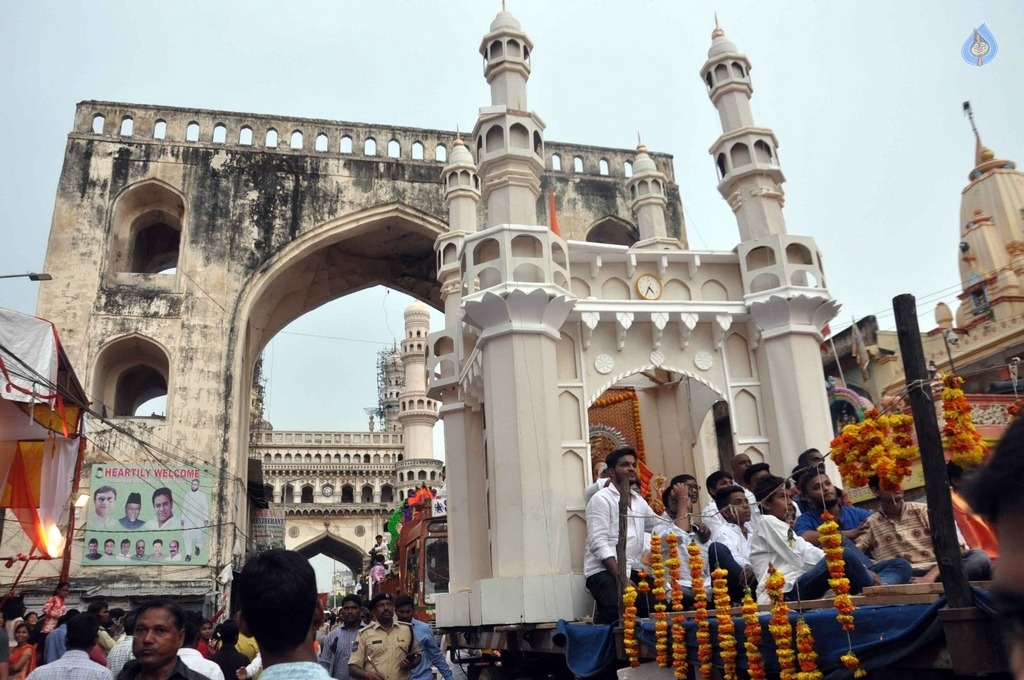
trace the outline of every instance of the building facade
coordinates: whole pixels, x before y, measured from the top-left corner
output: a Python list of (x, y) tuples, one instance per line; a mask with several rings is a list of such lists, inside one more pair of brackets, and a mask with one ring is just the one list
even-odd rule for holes
[[(113, 438), (95, 437), (86, 468), (162, 463), (187, 475), (198, 469), (211, 511), (202, 558), (171, 568), (157, 562), (123, 577), (138, 583), (208, 582), (244, 556), (255, 501), (269, 481), (276, 501), (289, 498), (311, 527), (346, 488), (373, 507), (439, 469), (430, 454), (409, 456), (410, 440), (425, 444), (433, 417), (444, 418), (446, 439), (452, 592), (438, 600), (438, 624), (514, 623), (576, 618), (590, 609), (583, 585), (583, 488), (592, 479), (587, 409), (612, 387), (634, 390), (648, 467), (671, 476), (685, 471), (703, 477), (739, 451), (787, 470), (802, 450), (830, 439), (829, 413), (819, 355), (822, 326), (836, 314), (813, 238), (787, 233), (777, 138), (753, 120), (751, 63), (717, 26), (700, 77), (721, 120), (722, 133), (711, 147), (720, 193), (735, 213), (738, 245), (731, 251), (697, 251), (689, 248), (670, 156), (650, 151), (560, 144), (546, 140), (544, 120), (527, 105), (533, 43), (512, 14), (502, 10), (479, 45), (491, 94), (465, 140), (456, 132), (92, 101), (79, 103), (58, 190), (45, 266), (55, 280), (40, 293), (38, 313), (57, 322)], [(444, 327), (428, 334), (423, 307), (408, 310), (401, 354), (405, 385), (387, 393), (402, 429), (403, 460), (396, 461), (397, 444), (350, 433), (321, 432), (321, 442), (286, 442), (287, 432), (251, 432), (251, 387), (261, 349), (289, 322), (325, 303), (378, 283), (400, 290), (445, 313)], [(153, 395), (167, 395), (166, 414), (153, 419), (138, 410)], [(295, 536), (308, 548), (332, 531)], [(84, 473), (83, 491), (97, 493), (95, 473)], [(259, 480), (268, 453), (271, 473)]]

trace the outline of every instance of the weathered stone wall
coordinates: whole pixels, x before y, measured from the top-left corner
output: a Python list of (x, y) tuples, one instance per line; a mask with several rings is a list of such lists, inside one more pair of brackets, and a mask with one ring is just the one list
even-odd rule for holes
[[(214, 565), (230, 562), (236, 525), (244, 532), (247, 525), (244, 479), (248, 379), (259, 350), (284, 325), (321, 304), (364, 286), (385, 283), (440, 307), (432, 240), (447, 227), (440, 175), (455, 132), (330, 121), (87, 101), (79, 104), (65, 152), (45, 264), (55, 279), (40, 291), (38, 314), (57, 323), (68, 353), (99, 410), (114, 413), (101, 395), (113, 393), (111, 369), (160, 355), (166, 368), (167, 402), (165, 419), (123, 418), (156, 438), (154, 453), (219, 469), (214, 559), (203, 575), (198, 567), (178, 570), (170, 578), (212, 577)], [(624, 179), (634, 151), (545, 143), (546, 171), (537, 214), (546, 215), (548, 190), (554, 191), (563, 235), (571, 239), (585, 240), (588, 229), (610, 217), (622, 224), (635, 226)], [(168, 273), (134, 272), (126, 265), (137, 226), (131, 221), (145, 212), (148, 200), (159, 207), (161, 218), (181, 216), (177, 267)], [(669, 183), (669, 235), (684, 238), (677, 186)], [(88, 462), (105, 461), (124, 454), (93, 447)], [(660, 171), (672, 180), (671, 156), (652, 153)], [(278, 134), (277, 146), (268, 144), (268, 131)], [(557, 154), (562, 170), (550, 169)], [(479, 224), (487, 224), (482, 205)], [(578, 156), (583, 171), (573, 169)]]

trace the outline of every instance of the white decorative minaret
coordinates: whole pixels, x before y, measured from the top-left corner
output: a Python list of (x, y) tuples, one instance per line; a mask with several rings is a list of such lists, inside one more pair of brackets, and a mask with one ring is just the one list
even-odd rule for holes
[(654, 246), (659, 248), (670, 247), (678, 248), (682, 245), (675, 239), (668, 240), (665, 215), (667, 200), (665, 189), (667, 180), (664, 174), (658, 170), (655, 161), (651, 158), (642, 142), (638, 141), (637, 151), (633, 166), (633, 173), (628, 182), (628, 188), (630, 195), (630, 206), (637, 219), (640, 240), (632, 247), (641, 248)]
[(405, 461), (433, 459), (433, 428), (438, 418), (436, 402), (426, 397), (426, 375), (425, 360), (430, 311), (424, 303), (414, 302), (404, 311), (405, 327), (405, 336), (402, 342), (402, 360), (405, 371), (404, 388), (399, 396), (400, 407), (398, 418), (403, 434)]
[(383, 420), (380, 424), (380, 430), (396, 432), (401, 428), (398, 417), (400, 410), (400, 404), (399, 397), (405, 382), (405, 372), (399, 348), (395, 347), (384, 357), (384, 377), (385, 383), (380, 405), (383, 415)]
[[(543, 163), (543, 122), (527, 108), (526, 90), (532, 44), (510, 12), (499, 12), (481, 45), (493, 105), (481, 109), (474, 131), (478, 169), (488, 216), (486, 228), (465, 237), (460, 255), (463, 321), (466, 325), (456, 369), (463, 414), (483, 409), (482, 450), (452, 441), (477, 427), (470, 418), (449, 429), (456, 405), (446, 401), (444, 410), (447, 458), (449, 462), (449, 508), (461, 503), (455, 493), (477, 494), (484, 504), (469, 503), (465, 512), (476, 516), (466, 534), (449, 527), (450, 554), (467, 563), (458, 575), (452, 569), (450, 595), (437, 597), (437, 625), (532, 623), (576, 618), (584, 613), (587, 601), (581, 576), (572, 574), (561, 425), (556, 348), (562, 326), (575, 302), (569, 291), (567, 244), (546, 226), (537, 226), (537, 207)], [(446, 384), (441, 356), (435, 347), (430, 372), (440, 369), (441, 379), (431, 379), (434, 386)], [(448, 193), (449, 211), (455, 216), (452, 200), (458, 196)], [(465, 469), (465, 482), (452, 478)], [(446, 338), (434, 334), (433, 346)], [(464, 484), (469, 493), (453, 488)]]
[(772, 234), (786, 234), (783, 212), (784, 194), (781, 186), (785, 179), (780, 168), (776, 150), (778, 142), (772, 130), (755, 126), (749, 101), (752, 93), (749, 61), (726, 36), (716, 22), (707, 61), (702, 68), (701, 75), (707, 85), (710, 97), (719, 112), (723, 133), (711, 148), (720, 179), (718, 188), (736, 215), (741, 238), (745, 241)]
[(543, 139), (544, 122), (537, 116), (527, 111), (526, 84), (531, 71), (530, 56), (533, 45), (511, 12), (503, 11), (498, 14), (481, 43), (480, 52), (485, 59), (484, 74), (491, 87), (491, 105), (482, 108), (472, 135), (476, 142), (476, 157), (480, 175), (483, 180), (482, 196), (487, 205), (489, 225), (506, 224), (533, 225), (537, 223), (536, 202), (540, 192), (540, 178), (544, 170)]
[(478, 232), (477, 210), (481, 195), (481, 180), (471, 153), (459, 135), (454, 142), (448, 163), (442, 172), (445, 199), (449, 213), (449, 231), (439, 237), (435, 243), (437, 266), (445, 317), (444, 330), (429, 335), (431, 380), (429, 395), (442, 403), (439, 412), (445, 426), (446, 498), (450, 511), (448, 516), (449, 536), (456, 537), (460, 559), (449, 560), (449, 591), (464, 604), (462, 610), (468, 622), (468, 595), (474, 582), (489, 575), (489, 529), (486, 514), (474, 510), (487, 507), (487, 488), (478, 481), (486, 478), (483, 412), (471, 394), (460, 386), (460, 366), (476, 341), (462, 321), (463, 281), (461, 267), (466, 236)]
[[(779, 145), (772, 129), (755, 126), (749, 102), (752, 92), (749, 61), (726, 36), (716, 22), (707, 61), (700, 71), (719, 114), (723, 132), (710, 149), (720, 176), (718, 188), (736, 215), (741, 242), (737, 246), (744, 292), (757, 338), (750, 338), (766, 369), (767, 396), (777, 415), (769, 424), (774, 460), (767, 461), (782, 469), (791, 469), (800, 450), (825, 447), (832, 438), (830, 413), (820, 365), (821, 328), (837, 313), (839, 305), (827, 294), (818, 248), (812, 238), (788, 235), (783, 214), (783, 176), (776, 150)], [(750, 433), (734, 432), (740, 438)]]

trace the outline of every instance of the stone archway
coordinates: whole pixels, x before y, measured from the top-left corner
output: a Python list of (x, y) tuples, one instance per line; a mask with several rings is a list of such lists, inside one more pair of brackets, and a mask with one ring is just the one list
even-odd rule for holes
[[(441, 303), (433, 245), (437, 237), (447, 232), (447, 224), (433, 216), (400, 203), (392, 203), (361, 210), (323, 223), (305, 232), (285, 246), (254, 273), (244, 287), (236, 305), (226, 360), (224, 440), (227, 453), (241, 464), (248, 456), (250, 392), (254, 367), (262, 350), (275, 334), (296, 319), (320, 306), (354, 292), (381, 285), (407, 294), (439, 309)], [(358, 574), (362, 569), (361, 555), (353, 571)], [(326, 555), (330, 546), (324, 543)]]
[(317, 555), (322, 554), (344, 564), (357, 579), (363, 571), (365, 551), (345, 540), (325, 530), (324, 532), (298, 545), (287, 547), (310, 559)]

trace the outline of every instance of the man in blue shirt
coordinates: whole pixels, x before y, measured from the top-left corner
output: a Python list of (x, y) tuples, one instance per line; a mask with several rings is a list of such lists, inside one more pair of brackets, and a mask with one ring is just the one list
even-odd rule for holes
[(321, 646), (319, 661), (331, 677), (337, 680), (348, 680), (350, 676), (348, 668), (349, 658), (356, 644), (361, 625), (361, 618), (362, 602), (360, 596), (349, 594), (342, 599), (341, 613), (342, 623), (328, 634)]
[(827, 509), (832, 515), (839, 526), (840, 531), (844, 536), (852, 541), (861, 535), (866, 529), (864, 522), (871, 514), (868, 510), (841, 505), (835, 488), (825, 473), (817, 469), (811, 469), (798, 480), (801, 496), (808, 504), (808, 510), (797, 519), (794, 528), (795, 533), (815, 546), (820, 546), (818, 528), (822, 522), (821, 514)]
[(809, 510), (796, 519), (794, 532), (812, 545), (820, 547), (818, 527), (823, 523), (821, 516), (826, 510), (832, 515), (839, 527), (847, 553), (857, 556), (869, 571), (876, 574), (881, 585), (908, 584), (913, 576), (910, 563), (900, 558), (886, 560), (875, 563), (854, 545), (854, 541), (867, 530), (866, 521), (872, 512), (859, 508), (841, 505), (835, 488), (825, 473), (819, 468), (813, 468), (799, 479), (801, 496), (808, 502)]
[(414, 636), (420, 646), (421, 656), (419, 664), (411, 670), (410, 680), (432, 680), (433, 676), (431, 666), (436, 667), (445, 680), (453, 680), (453, 674), (446, 662), (443, 653), (438, 646), (433, 633), (429, 625), (413, 618), (414, 610), (414, 602), (411, 597), (403, 595), (396, 599), (396, 617), (400, 622), (409, 623), (412, 627)]

